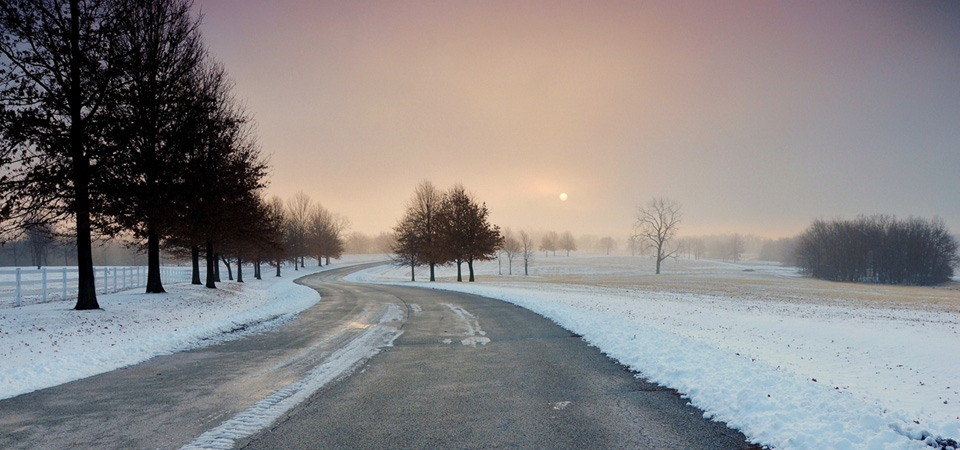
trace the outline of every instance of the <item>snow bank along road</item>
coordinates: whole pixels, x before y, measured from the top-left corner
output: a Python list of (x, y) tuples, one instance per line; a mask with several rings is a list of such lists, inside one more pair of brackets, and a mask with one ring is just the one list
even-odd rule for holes
[[(13, 392), (28, 392), (0, 401), (0, 449), (87, 448), (272, 448), (443, 447), (582, 448), (586, 447), (673, 448), (748, 448), (743, 435), (706, 419), (676, 393), (639, 380), (575, 336), (518, 307), (479, 297), (403, 287), (363, 285), (338, 281), (350, 268), (321, 273), (302, 280), (322, 293), (323, 299), (280, 327), (262, 327), (259, 334), (158, 357), (120, 369), (35, 391), (22, 379), (11, 383)], [(111, 319), (110, 328), (118, 327), (120, 307), (113, 304), (98, 320)], [(20, 322), (37, 314), (19, 310), (4, 313)], [(20, 353), (3, 350), (16, 361), (26, 357)], [(96, 359), (106, 364), (112, 357), (97, 352)], [(140, 301), (137, 295), (126, 295), (122, 303)], [(57, 361), (52, 359), (48, 370), (58, 372)], [(291, 300), (293, 294), (285, 293), (279, 298)], [(362, 366), (360, 373), (344, 377)]]
[[(304, 311), (294, 320), (263, 333), (199, 349), (156, 357), (139, 364), (0, 401), (0, 449), (125, 448), (175, 449), (184, 446), (207, 448), (230, 448), (236, 438), (248, 435), (271, 423), (285, 411), (314, 392), (318, 386), (346, 373), (395, 338), (402, 313), (397, 307), (397, 300), (389, 295), (353, 295), (349, 291), (343, 295), (332, 295)], [(343, 270), (322, 272), (318, 281), (338, 278)]]
[(356, 448), (521, 448), (740, 449), (751, 448), (743, 434), (707, 419), (676, 392), (642, 381), (581, 339), (544, 318), (512, 304), (468, 294), (399, 286), (365, 285), (328, 281), (316, 285), (324, 301), (344, 302), (343, 298), (393, 298), (406, 312), (400, 335), (389, 349), (371, 358), (359, 373), (327, 385), (267, 431), (237, 443), (241, 449)]

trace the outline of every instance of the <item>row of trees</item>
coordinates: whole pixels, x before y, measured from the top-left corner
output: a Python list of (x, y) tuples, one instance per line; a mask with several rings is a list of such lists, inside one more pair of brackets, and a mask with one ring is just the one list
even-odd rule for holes
[[(301, 191), (297, 193), (287, 201), (284, 217), (283, 239), (286, 256), (293, 260), (295, 271), (300, 267), (304, 267), (305, 257), (314, 255), (321, 267), (325, 258), (330, 265), (330, 258), (340, 258), (345, 250), (345, 242), (343, 236), (350, 225), (348, 219), (337, 213), (331, 212), (321, 205), (313, 203), (309, 196)], [(274, 202), (279, 202), (279, 197)]]
[(457, 281), (462, 281), (462, 264), (466, 262), (469, 272), (469, 281), (475, 281), (473, 262), (494, 259), (503, 242), (499, 227), (488, 222), (489, 212), (485, 204), (478, 203), (459, 183), (445, 192), (440, 192), (430, 181), (423, 181), (415, 189), (414, 195), (409, 202), (404, 216), (394, 228), (395, 241), (392, 253), (398, 264), (407, 265), (411, 267), (411, 281), (415, 281), (415, 267), (428, 266), (430, 270), (430, 281), (435, 281), (435, 267), (453, 263), (457, 265)]
[(272, 253), (283, 244), (269, 238), (277, 235), (277, 217), (261, 195), (268, 169), (254, 135), (252, 120), (234, 96), (225, 69), (207, 53), (200, 31), (200, 19), (191, 13), (191, 0), (11, 0), (0, 3), (0, 232), (9, 234), (26, 228), (25, 224), (69, 223), (76, 237), (79, 278), (77, 309), (99, 309), (94, 286), (91, 242), (95, 232), (113, 236), (127, 234), (145, 243), (149, 268), (147, 292), (163, 292), (159, 269), (160, 242), (191, 251), (196, 269), (199, 250), (206, 251), (208, 287), (213, 287), (216, 254), (233, 254), (238, 261)]
[(798, 265), (803, 272), (818, 278), (839, 281), (869, 281), (890, 284), (931, 285), (949, 281), (953, 275), (953, 267), (958, 261), (958, 244), (940, 219), (928, 220), (920, 218), (901, 220), (885, 215), (861, 216), (851, 221), (835, 220), (829, 222), (817, 219), (799, 238), (795, 252)]
[(544, 251), (546, 257), (550, 251), (555, 256), (557, 250), (564, 251), (568, 257), (571, 251), (577, 251), (577, 246), (576, 241), (573, 235), (570, 231), (566, 231), (562, 234), (558, 234), (553, 231), (549, 231), (541, 237), (541, 242), (539, 248), (540, 251)]
[(534, 247), (533, 240), (527, 232), (522, 229), (516, 236), (511, 230), (507, 229), (504, 234), (504, 239), (502, 249), (506, 256), (508, 261), (508, 274), (512, 276), (512, 261), (518, 257), (522, 259), (524, 267), (524, 275), (529, 275), (529, 268), (534, 256)]

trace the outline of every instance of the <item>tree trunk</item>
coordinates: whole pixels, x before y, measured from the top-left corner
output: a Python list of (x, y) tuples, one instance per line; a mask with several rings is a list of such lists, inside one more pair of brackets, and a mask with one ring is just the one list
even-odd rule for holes
[(82, 115), (81, 76), (80, 69), (81, 59), (80, 45), (79, 0), (70, 0), (70, 49), (71, 53), (70, 64), (70, 86), (67, 94), (71, 119), (69, 135), (72, 164), (72, 181), (74, 185), (78, 260), (78, 298), (74, 309), (79, 310), (101, 309), (97, 300), (92, 254), (92, 247), (89, 192), (90, 175), (89, 158), (84, 147), (84, 125)]
[(414, 261), (411, 261), (411, 282), (415, 282), (415, 267), (416, 265)]
[(165, 291), (162, 285), (160, 266), (160, 240), (151, 219), (148, 219), (147, 229), (148, 251), (148, 271), (147, 278), (146, 293), (164, 293)]
[(193, 245), (191, 248), (192, 270), (192, 279), (191, 284), (198, 285), (202, 284), (199, 271), (199, 257), (200, 249), (198, 245)]
[(435, 264), (434, 262), (430, 262), (429, 264), (430, 270), (430, 281), (433, 282), (435, 281)]
[(258, 257), (255, 261), (254, 266), (254, 273), (255, 279), (260, 280), (262, 279), (261, 274), (261, 262), (259, 258)]
[[(229, 260), (227, 259), (222, 255), (220, 255), (221, 260), (222, 260), (226, 267), (228, 272), (228, 280), (233, 281), (233, 278), (231, 266)], [(218, 275), (218, 282), (219, 280), (219, 273)]]
[(656, 259), (657, 257), (656, 266), (656, 274), (660, 274), (660, 270), (662, 259), (663, 261), (662, 254), (662, 243), (661, 243), (657, 245), (657, 254)]
[(217, 261), (214, 254), (213, 248), (213, 244), (207, 241), (206, 246), (206, 286), (207, 288), (216, 289), (215, 266), (217, 265)]
[(323, 266), (322, 259), (322, 255), (318, 255), (318, 267), (322, 267)]
[(219, 254), (214, 254), (213, 256), (214, 278), (216, 282), (221, 282), (220, 273), (219, 261), (220, 257)]
[(467, 261), (469, 274), (469, 282), (473, 282), (475, 281), (473, 265), (473, 261), (472, 259), (468, 259)]
[(463, 262), (459, 260), (455, 263), (457, 263), (457, 282), (462, 282), (462, 272), (461, 267)]
[(276, 263), (276, 277), (281, 277), (281, 260), (277, 260)]
[(243, 283), (242, 274), (242, 260), (240, 255), (238, 255), (237, 258), (237, 282), (239, 283)]

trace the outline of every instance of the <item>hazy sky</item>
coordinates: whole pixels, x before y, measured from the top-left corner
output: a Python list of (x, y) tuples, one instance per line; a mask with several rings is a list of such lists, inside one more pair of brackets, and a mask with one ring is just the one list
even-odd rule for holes
[(372, 234), (393, 227), (418, 182), (427, 178), (443, 189), (458, 181), (490, 207), (492, 220), (503, 227), (627, 236), (639, 205), (658, 195), (676, 199), (684, 209), (681, 234), (753, 233), (774, 237), (798, 234), (814, 219), (880, 213), (942, 217), (954, 233), (960, 232), (960, 2), (722, 1), (574, 1), (411, 1), (195, 0), (204, 15), (205, 40), (236, 81), (236, 92), (257, 119), (263, 149), (271, 158), (270, 192), (286, 199), (298, 190), (350, 219), (354, 230)]

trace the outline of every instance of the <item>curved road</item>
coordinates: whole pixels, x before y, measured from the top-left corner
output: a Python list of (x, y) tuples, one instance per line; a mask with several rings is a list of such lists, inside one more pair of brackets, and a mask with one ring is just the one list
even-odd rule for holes
[(290, 391), (330, 366), (343, 371), (344, 364), (336, 364), (342, 349), (354, 346), (377, 330), (387, 330), (374, 337), (393, 344), (369, 360), (364, 357), (351, 376), (331, 375), (317, 392), (302, 390), (308, 399), (284, 413), (273, 426), (257, 434), (241, 433), (227, 442), (245, 449), (343, 448), (519, 448), (750, 449), (741, 433), (706, 419), (673, 391), (644, 382), (579, 339), (538, 315), (506, 303), (472, 295), (415, 288), (346, 283), (340, 279), (355, 267), (321, 272), (298, 281), (319, 291), (323, 300), (288, 323), (269, 332), (202, 349), (156, 358), (132, 367), (0, 401), (0, 449), (77, 448), (180, 448), (231, 422), (245, 423), (244, 415), (279, 394)]

